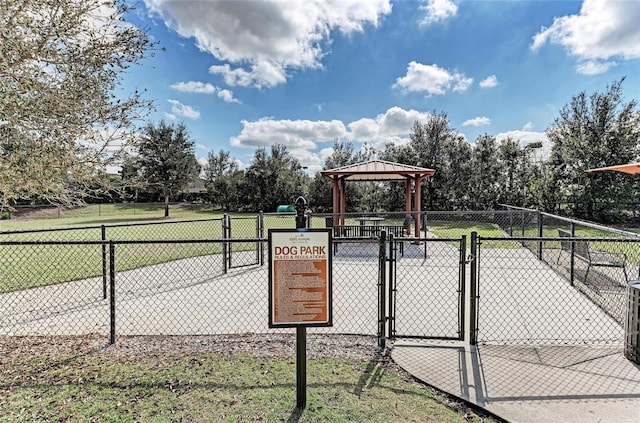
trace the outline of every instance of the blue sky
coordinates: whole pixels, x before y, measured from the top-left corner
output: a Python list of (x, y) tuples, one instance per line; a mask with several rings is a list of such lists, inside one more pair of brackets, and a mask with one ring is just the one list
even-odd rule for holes
[(543, 131), (551, 125), (560, 108), (579, 92), (603, 91), (612, 82), (626, 75), (623, 88), (626, 101), (640, 97), (640, 2), (636, 0), (578, 1), (432, 1), (343, 0), (235, 1), (145, 0), (126, 18), (136, 26), (147, 28), (153, 39), (165, 49), (125, 75), (125, 88), (147, 89), (147, 97), (155, 100), (156, 109), (150, 120), (177, 120), (186, 124), (197, 146), (196, 155), (203, 161), (210, 151), (229, 150), (242, 167), (248, 166), (256, 148), (281, 142), (311, 173), (320, 170), (335, 140), (351, 140), (358, 149), (365, 143), (382, 150), (385, 143), (406, 143), (412, 123), (434, 112), (447, 112), (453, 128), (473, 144), (479, 135), (510, 136), (524, 144), (535, 140), (547, 141)]

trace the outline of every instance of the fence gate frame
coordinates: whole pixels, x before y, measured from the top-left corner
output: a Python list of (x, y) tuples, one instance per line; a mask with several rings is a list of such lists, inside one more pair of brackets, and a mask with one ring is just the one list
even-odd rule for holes
[[(236, 218), (236, 220), (255, 221), (255, 239), (244, 239), (242, 238), (234, 240), (232, 232), (232, 217), (224, 213), (222, 221), (222, 233), (224, 242), (222, 246), (223, 252), (224, 274), (230, 269), (260, 265), (264, 265), (264, 243), (260, 240), (264, 239), (264, 222), (263, 213), (261, 212), (254, 217), (248, 217)], [(255, 256), (253, 261), (246, 261), (239, 263), (234, 262), (233, 257), (234, 256), (233, 245), (241, 242), (255, 242)]]
[[(378, 278), (379, 288), (379, 338), (384, 338), (385, 322), (387, 331), (386, 339), (405, 338), (465, 341), (466, 303), (466, 294), (467, 290), (466, 271), (467, 265), (472, 261), (473, 255), (469, 255), (469, 261), (467, 259), (466, 234), (459, 238), (443, 239), (414, 238), (410, 240), (423, 242), (425, 246), (425, 258), (426, 254), (427, 242), (455, 242), (459, 243), (457, 287), (457, 336), (451, 336), (428, 334), (398, 334), (396, 329), (397, 311), (397, 287), (398, 277), (397, 273), (398, 251), (400, 247), (408, 239), (402, 238), (394, 239), (394, 235), (390, 233), (387, 241), (384, 230), (380, 236), (379, 274)], [(384, 346), (384, 341), (380, 341), (380, 345)], [(387, 298), (385, 302), (385, 290)], [(388, 251), (385, 245), (388, 244)]]

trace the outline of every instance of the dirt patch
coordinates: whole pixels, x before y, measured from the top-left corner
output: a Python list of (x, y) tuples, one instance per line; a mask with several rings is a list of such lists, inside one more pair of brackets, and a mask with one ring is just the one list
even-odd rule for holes
[[(157, 358), (163, 356), (174, 358), (190, 355), (211, 353), (227, 355), (246, 354), (258, 357), (269, 358), (295, 357), (296, 347), (296, 338), (294, 334), (243, 334), (245, 335), (187, 336), (141, 336), (119, 337), (114, 345), (108, 345), (108, 339), (98, 336), (75, 337), (71, 336), (10, 336), (0, 337), (0, 356), (21, 358), (36, 356), (55, 356), (98, 355), (145, 360), (145, 356)], [(307, 334), (307, 358), (339, 358), (359, 360), (368, 360), (377, 355), (377, 341), (375, 337), (343, 335), (325, 335)]]

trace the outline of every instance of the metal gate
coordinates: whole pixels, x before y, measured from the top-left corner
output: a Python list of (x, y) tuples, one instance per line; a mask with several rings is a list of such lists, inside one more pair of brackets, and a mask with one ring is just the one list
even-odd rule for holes
[(223, 254), (225, 266), (225, 274), (227, 269), (258, 265), (262, 265), (264, 261), (264, 244), (261, 240), (264, 236), (264, 227), (262, 213), (254, 217), (240, 216), (231, 217), (225, 214), (222, 221), (222, 227), (223, 239), (226, 240), (223, 244)]
[(388, 245), (388, 253), (380, 252), (385, 255), (379, 271), (386, 272), (387, 300), (387, 326), (389, 338), (411, 338), (464, 340), (465, 304), (465, 278), (466, 236), (453, 239), (431, 238), (395, 239), (390, 235)]

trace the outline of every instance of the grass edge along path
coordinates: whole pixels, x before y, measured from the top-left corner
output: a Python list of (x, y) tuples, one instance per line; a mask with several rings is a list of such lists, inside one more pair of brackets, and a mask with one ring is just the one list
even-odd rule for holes
[[(9, 276), (0, 279), (0, 294), (96, 277), (102, 275), (101, 245), (5, 245), (0, 260), (0, 274)], [(106, 239), (125, 240), (159, 240), (155, 246), (135, 245), (120, 247), (116, 255), (126, 249), (125, 260), (116, 260), (116, 271), (125, 271), (191, 257), (219, 254), (223, 249), (220, 243), (206, 243), (168, 244), (171, 239), (222, 239), (222, 223), (219, 215), (205, 220), (187, 221), (170, 219), (162, 221), (132, 222), (133, 226), (106, 226)], [(64, 222), (62, 229), (79, 228), (73, 230), (53, 231), (18, 234), (8, 233), (0, 237), (0, 241), (52, 241), (85, 240), (96, 241), (100, 239), (99, 221), (88, 222), (86, 215), (73, 218), (21, 221), (12, 229), (43, 229), (40, 225), (45, 221), (57, 224)], [(435, 223), (431, 229), (439, 237), (456, 237), (474, 230), (486, 236), (505, 236), (501, 231), (490, 224), (468, 223)], [(251, 238), (256, 236), (256, 214), (237, 214), (229, 214), (236, 221), (233, 238)], [(272, 216), (265, 222), (267, 227), (284, 228), (294, 227), (294, 216)], [(235, 251), (256, 249), (256, 243), (241, 243), (230, 246)], [(502, 243), (502, 248), (521, 248), (517, 243)], [(123, 219), (128, 217), (110, 215), (102, 222)], [(89, 223), (93, 225), (89, 230), (80, 228)]]
[(117, 344), (110, 347), (70, 353), (38, 353), (38, 346), (28, 353), (3, 354), (0, 358), (0, 412), (0, 421), (23, 422), (54, 421), (190, 421), (194, 422), (279, 421), (310, 422), (490, 422), (494, 420), (418, 382), (391, 362), (388, 358), (372, 354), (370, 358), (311, 357), (307, 363), (307, 409), (296, 410), (295, 358), (277, 353), (270, 356), (253, 355), (251, 351), (238, 353), (204, 352), (180, 354), (141, 347), (136, 352), (126, 351), (119, 353)]

